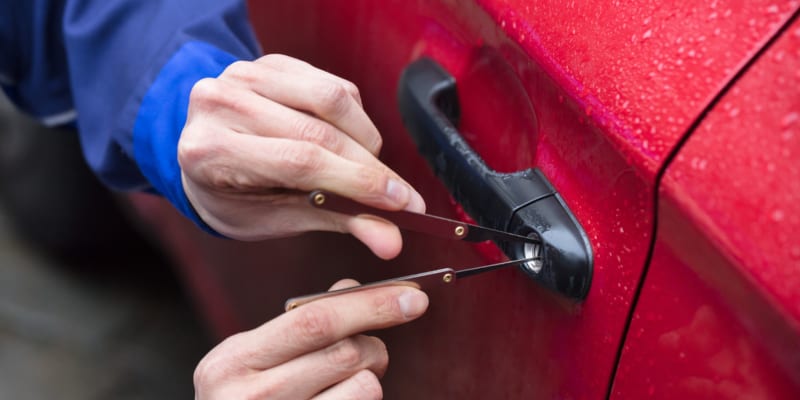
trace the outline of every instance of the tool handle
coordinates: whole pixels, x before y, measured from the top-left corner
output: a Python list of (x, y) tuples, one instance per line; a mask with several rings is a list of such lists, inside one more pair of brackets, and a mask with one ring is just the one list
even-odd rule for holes
[(461, 239), (466, 237), (469, 229), (467, 224), (433, 215), (416, 213), (402, 210), (390, 211), (371, 207), (332, 193), (315, 190), (310, 193), (309, 198), (310, 204), (317, 208), (349, 215), (369, 214), (382, 218), (396, 225), (402, 229), (449, 239)]
[(390, 286), (407, 286), (416, 288), (422, 290), (441, 285), (453, 283), (456, 279), (456, 272), (451, 268), (443, 268), (441, 269), (400, 277), (394, 278), (342, 289), (306, 295), (288, 299), (285, 304), (285, 310), (289, 311), (300, 306), (316, 300), (348, 293), (360, 291), (374, 288)]
[(349, 215), (369, 214), (382, 218), (396, 225), (401, 229), (448, 239), (462, 240), (470, 242), (481, 242), (489, 240), (500, 240), (525, 243), (540, 243), (538, 236), (529, 237), (496, 230), (429, 214), (424, 214), (401, 210), (393, 211), (384, 210), (368, 206), (335, 194), (314, 189), (309, 196), (309, 203), (317, 208)]

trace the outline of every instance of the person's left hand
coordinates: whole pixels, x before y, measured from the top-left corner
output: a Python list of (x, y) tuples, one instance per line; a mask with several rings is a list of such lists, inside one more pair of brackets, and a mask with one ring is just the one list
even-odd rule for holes
[[(380, 339), (359, 333), (406, 323), (421, 316), (428, 307), (428, 299), (424, 292), (409, 287), (389, 286), (343, 294), (314, 301), (287, 312), (255, 329), (232, 336), (217, 346), (199, 363), (194, 376), (196, 400), (257, 398), (272, 399), (382, 399), (382, 390), (379, 380), (388, 366), (388, 355), (385, 345)], [(357, 282), (350, 280), (343, 280), (334, 285), (331, 290), (354, 286)]]

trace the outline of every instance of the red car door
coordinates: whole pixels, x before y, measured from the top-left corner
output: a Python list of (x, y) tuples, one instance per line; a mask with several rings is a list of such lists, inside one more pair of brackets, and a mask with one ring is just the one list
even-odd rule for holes
[(709, 111), (666, 169), (659, 193), (659, 224), (656, 244), (623, 351), (613, 389), (614, 398), (712, 398), (795, 399), (800, 391), (800, 270), (800, 201), (800, 169), (797, 162), (800, 148), (800, 22), (796, 21), (785, 26), (732, 84), (710, 106)]
[[(631, 309), (653, 239), (657, 178), (666, 158), (714, 96), (798, 6), (793, 4), (772, 5), (764, 2), (716, 1), (702, 7), (691, 1), (584, 2), (491, 0), (469, 1), (254, 1), (250, 3), (252, 20), (265, 51), (289, 54), (351, 80), (360, 88), (365, 107), (385, 138), (382, 159), (415, 186), (425, 198), (431, 214), (472, 219), (525, 233), (538, 232), (548, 244), (542, 271), (503, 270), (430, 291), (430, 311), (418, 322), (382, 333), (390, 351), (391, 365), (383, 384), (388, 398), (601, 398), (608, 394)], [(443, 266), (468, 267), (495, 261), (515, 251), (488, 243), (475, 245), (405, 233), (403, 254), (389, 262), (379, 261), (350, 237), (318, 233), (272, 242), (246, 244), (212, 238), (194, 230), (151, 199), (140, 198), (136, 201), (172, 250), (218, 334), (226, 334), (254, 326), (279, 313), (286, 297), (321, 290), (341, 277), (367, 281), (419, 272)], [(405, 128), (421, 124), (411, 112), (401, 113), (402, 95), (418, 61), (431, 62), (454, 87), (447, 104), (431, 103), (447, 119), (443, 130), (453, 135), (435, 140), (435, 151)], [(515, 180), (521, 176), (544, 190), (540, 194)], [(580, 274), (563, 273), (573, 260), (582, 265)], [(527, 206), (540, 205), (540, 197), (553, 205), (531, 211)], [(549, 243), (579, 243), (570, 251)], [(551, 216), (560, 213), (566, 216), (552, 223)], [(488, 176), (493, 184), (475, 185)], [(458, 118), (448, 114), (457, 106)]]

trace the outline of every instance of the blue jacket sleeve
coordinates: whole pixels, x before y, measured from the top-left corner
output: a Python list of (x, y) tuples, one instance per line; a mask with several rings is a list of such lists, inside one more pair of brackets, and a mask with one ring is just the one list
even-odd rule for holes
[(219, 75), (231, 62), (241, 59), (253, 59), (260, 51), (248, 22), (246, 6), (243, 0), (180, 0), (158, 1), (126, 0), (93, 1), (89, 0), (67, 0), (63, 16), (63, 35), (74, 102), (78, 113), (78, 126), (87, 162), (106, 185), (119, 190), (149, 190), (163, 195), (185, 215), (210, 232), (190, 206), (182, 187), (180, 170), (177, 160), (177, 143), (186, 118), (190, 89), (198, 80)]

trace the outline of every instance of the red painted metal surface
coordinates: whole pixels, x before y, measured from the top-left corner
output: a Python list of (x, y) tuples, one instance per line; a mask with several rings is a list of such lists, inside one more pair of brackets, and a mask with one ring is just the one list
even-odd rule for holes
[(577, 1), (479, 0), (512, 38), (550, 69), (562, 87), (571, 87), (585, 113), (605, 128), (609, 138), (650, 181), (674, 145), (682, 136), (697, 115), (762, 44), (798, 8), (799, 1), (747, 0), (713, 0), (709, 1), (679, 0), (662, 1), (642, 0), (631, 1), (605, 0)]
[(800, 392), (800, 239), (800, 166), (800, 22), (795, 22), (718, 104), (684, 146), (664, 177), (661, 193), (658, 242), (621, 362), (613, 390), (616, 398), (796, 398)]
[[(443, 1), (321, 1), (251, 1), (252, 20), (265, 51), (293, 55), (357, 83), (367, 110), (384, 136), (383, 160), (418, 188), (427, 201), (429, 212), (452, 217), (459, 212), (442, 185), (433, 177), (402, 126), (395, 98), (397, 81), (404, 66), (423, 54), (438, 60), (457, 79), (463, 118), (459, 129), (488, 164), (501, 172), (539, 167), (563, 197), (590, 238), (595, 256), (595, 273), (588, 299), (577, 305), (539, 287), (518, 271), (506, 270), (460, 282), (455, 287), (432, 291), (430, 311), (420, 321), (383, 333), (393, 360), (383, 384), (388, 398), (600, 398), (607, 391), (626, 318), (651, 239), (655, 171), (694, 117), (787, 15), (787, 4), (772, 7), (758, 2), (716, 2), (717, 12), (678, 0), (654, 7), (643, 1), (621, 7), (606, 1), (575, 3), (484, 0), (478, 3)], [(155, 219), (153, 225), (190, 279), (201, 304), (215, 311), (211, 316), (218, 333), (227, 334), (256, 325), (277, 314), (287, 297), (322, 289), (340, 277), (355, 277), (365, 281), (417, 272), (443, 266), (467, 267), (498, 258), (497, 249), (406, 234), (403, 254), (392, 262), (379, 261), (351, 238), (332, 234), (309, 234), (298, 238), (249, 244), (211, 238), (169, 213)]]

